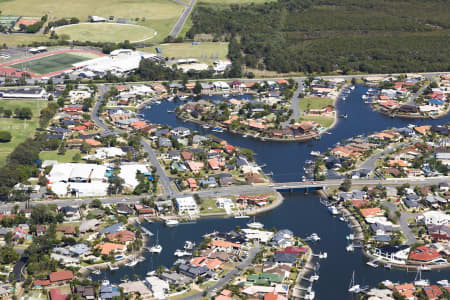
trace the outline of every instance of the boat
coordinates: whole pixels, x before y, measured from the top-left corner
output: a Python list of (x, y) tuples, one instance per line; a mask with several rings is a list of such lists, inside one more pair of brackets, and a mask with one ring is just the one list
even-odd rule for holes
[(366, 289), (367, 291), (367, 287), (362, 287), (358, 284), (356, 284), (355, 277), (355, 271), (353, 271), (352, 277), (349, 285), (348, 292), (357, 294), (365, 291)]
[(262, 223), (258, 222), (255, 221), (255, 217), (253, 217), (253, 222), (249, 223), (247, 223), (247, 227), (254, 229), (261, 229), (265, 226)]
[(108, 266), (110, 270), (110, 271), (114, 271), (119, 269), (119, 267), (115, 266), (114, 266), (110, 263)]
[(350, 90), (354, 90), (355, 89), (355, 85), (354, 87), (353, 85), (349, 87)]
[(327, 252), (323, 252), (325, 253), (321, 253), (318, 255), (319, 259), (326, 259), (327, 257)]
[(151, 271), (150, 271), (145, 274), (148, 276), (153, 276), (157, 273), (156, 272), (155, 270)]
[(177, 97), (181, 100), (185, 100), (189, 98), (189, 96), (185, 95)]
[(346, 236), (346, 239), (349, 240), (354, 240), (355, 237), (354, 234), (350, 234)]
[(338, 215), (339, 213), (339, 212), (335, 206), (330, 206), (329, 205), (328, 210), (330, 213), (330, 214), (334, 215)]
[(190, 241), (186, 241), (184, 245), (184, 249), (187, 250), (192, 250), (194, 248), (196, 244), (195, 243)]
[(311, 291), (307, 292), (303, 298), (303, 299), (312, 300), (315, 298), (315, 293), (314, 291)]
[(376, 268), (380, 265), (376, 264), (376, 262), (374, 261), (370, 261), (366, 263), (368, 265), (374, 268)]
[(173, 113), (175, 111), (173, 110), (167, 110), (168, 113)]
[(347, 119), (348, 118), (348, 114), (343, 114), (339, 116), (342, 118)]
[(155, 103), (153, 104), (159, 104), (157, 105), (161, 104), (161, 101), (157, 100), (153, 102)]
[(101, 274), (101, 270), (92, 268), (88, 268), (88, 269), (91, 273), (95, 275), (99, 275)]
[(153, 246), (149, 248), (149, 251), (152, 253), (158, 253), (158, 254), (162, 252), (162, 246), (158, 244), (159, 238), (159, 232), (157, 232), (156, 242)]
[(450, 285), (450, 284), (449, 280), (445, 279), (443, 280), (437, 281), (437, 284), (442, 286), (445, 287), (449, 287)]
[(201, 126), (203, 127), (201, 128), (208, 129), (211, 127), (209, 125), (205, 124)]
[(319, 280), (320, 276), (319, 278), (319, 275), (315, 274), (311, 276), (309, 280), (312, 282), (315, 281)]
[(368, 99), (369, 96), (367, 95), (363, 95), (362, 98), (364, 100)]
[(418, 269), (414, 282), (414, 285), (417, 287), (422, 287), (429, 286), (430, 284), (429, 280), (425, 279), (422, 279), (421, 272), (421, 271), (422, 270)]
[(193, 253), (184, 250), (176, 249), (176, 251), (174, 253), (175, 256), (180, 257), (187, 256), (191, 256), (192, 254)]
[(137, 259), (134, 259), (125, 264), (125, 266), (132, 267), (136, 266), (139, 262)]
[(387, 287), (392, 286), (394, 286), (394, 283), (392, 281), (388, 280), (385, 280), (380, 283)]
[(237, 219), (246, 218), (251, 218), (247, 215), (237, 215), (233, 217)]
[(386, 264), (383, 266), (387, 269), (392, 269), (392, 265), (390, 264)]
[(346, 220), (342, 215), (339, 219), (340, 221), (345, 222)]
[(321, 241), (320, 240), (321, 238), (315, 233), (313, 233), (305, 239), (306, 241), (315, 242)]
[(347, 252), (353, 252), (354, 250), (354, 248), (352, 244), (351, 244), (347, 246), (346, 249)]
[(321, 155), (320, 151), (311, 151), (310, 154), (312, 156), (319, 157)]
[(224, 132), (224, 129), (220, 127), (217, 127), (215, 128), (211, 131), (220, 133)]
[(165, 221), (165, 225), (168, 226), (175, 226), (179, 224), (179, 221), (175, 219), (168, 219)]
[(246, 138), (247, 138), (247, 136), (249, 135), (245, 134), (241, 137)]

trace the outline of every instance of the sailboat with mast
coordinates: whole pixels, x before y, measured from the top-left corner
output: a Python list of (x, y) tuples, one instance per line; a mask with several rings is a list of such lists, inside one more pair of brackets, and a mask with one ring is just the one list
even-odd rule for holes
[(162, 247), (159, 243), (159, 231), (157, 231), (156, 243), (148, 250), (152, 253), (159, 253), (157, 254), (161, 253), (163, 248)]
[(256, 222), (255, 217), (254, 215), (253, 220), (253, 222), (249, 223), (247, 223), (247, 227), (254, 229), (262, 229), (264, 226), (265, 225), (259, 222)]
[(417, 287), (425, 287), (430, 285), (430, 284), (429, 280), (425, 279), (422, 279), (421, 274), (421, 270), (422, 269), (418, 268), (414, 282), (414, 285)]
[(367, 290), (369, 288), (366, 286), (360, 286), (360, 285), (356, 283), (355, 278), (355, 271), (353, 271), (351, 280), (349, 285), (348, 292), (356, 294), (361, 293)]

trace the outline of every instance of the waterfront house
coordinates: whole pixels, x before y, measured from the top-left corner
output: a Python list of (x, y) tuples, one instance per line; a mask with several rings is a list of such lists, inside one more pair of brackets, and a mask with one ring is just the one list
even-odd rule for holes
[(190, 215), (197, 214), (199, 213), (199, 209), (197, 204), (193, 197), (189, 196), (189, 197), (176, 198), (176, 203), (179, 215), (180, 214), (181, 215), (186, 213)]
[(385, 258), (390, 261), (401, 264), (405, 264), (407, 259), (410, 251), (410, 247), (407, 245), (383, 245), (383, 246), (376, 248), (375, 247), (374, 253), (375, 255), (380, 257)]
[(434, 249), (426, 245), (422, 246), (421, 246), (414, 249), (410, 251), (408, 262), (412, 264), (430, 264), (440, 262), (447, 263), (446, 259), (443, 259), (441, 255)]

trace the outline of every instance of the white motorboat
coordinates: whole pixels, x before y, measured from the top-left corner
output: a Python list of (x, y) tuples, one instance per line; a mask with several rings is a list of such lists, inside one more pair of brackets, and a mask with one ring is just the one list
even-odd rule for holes
[(383, 266), (387, 269), (392, 269), (392, 265), (390, 264), (386, 264)]
[(165, 225), (168, 226), (175, 226), (179, 224), (179, 221), (175, 219), (168, 219), (165, 221)]
[(339, 213), (339, 212), (335, 206), (330, 206), (329, 205), (328, 210), (332, 215), (338, 215)]
[(307, 292), (304, 297), (303, 299), (312, 300), (315, 298), (315, 292), (313, 291), (309, 291), (311, 292)]
[(340, 221), (345, 222), (346, 220), (342, 215), (339, 219)]
[(313, 156), (317, 157), (321, 155), (320, 151), (312, 151), (311, 150), (310, 155)]
[(134, 259), (129, 262), (125, 264), (125, 266), (132, 267), (136, 266), (139, 262), (137, 259)]
[(155, 270), (152, 271), (147, 272), (147, 274), (145, 275), (149, 276), (153, 276), (157, 273), (156, 272)]
[(354, 234), (350, 234), (346, 236), (346, 239), (349, 240), (354, 240), (355, 238)]
[(449, 280), (445, 279), (443, 280), (437, 281), (437, 284), (442, 286), (445, 287), (449, 287), (450, 285), (450, 284)]
[(370, 261), (366, 263), (368, 265), (374, 268), (378, 268), (379, 265), (374, 262), (376, 261)]
[(108, 265), (110, 270), (112, 271), (117, 270), (120, 268), (116, 266), (114, 266), (111, 264)]
[(389, 286), (393, 286), (395, 284), (391, 281), (389, 280), (385, 280), (381, 282), (384, 286), (389, 287)]
[(255, 221), (255, 216), (253, 219), (253, 222), (249, 223), (247, 223), (247, 227), (254, 229), (261, 229), (265, 226), (262, 223), (258, 222)]
[(97, 269), (94, 269), (90, 272), (95, 275), (100, 275), (101, 274), (101, 270)]
[(326, 259), (327, 257), (327, 252), (323, 252), (325, 253), (320, 253), (318, 257), (320, 258), (318, 259)]
[(354, 249), (353, 245), (349, 244), (351, 245), (346, 246), (346, 251), (349, 252), (353, 252), (354, 250)]
[(311, 276), (309, 280), (312, 282), (315, 281), (319, 280), (319, 275), (315, 274)]
[(313, 233), (305, 239), (306, 241), (315, 242), (321, 241), (320, 240), (321, 238), (315, 233)]
[(192, 250), (194, 248), (196, 244), (195, 243), (190, 241), (186, 241), (184, 245), (184, 249), (187, 250)]
[(430, 285), (430, 284), (429, 280), (425, 279), (422, 279), (421, 275), (421, 271), (420, 268), (416, 274), (416, 277), (414, 281), (414, 285), (417, 287), (425, 287)]
[(177, 249), (174, 253), (175, 256), (180, 257), (187, 256), (191, 256), (192, 254), (193, 253), (183, 250)]
[(210, 126), (206, 124), (205, 124), (201, 126), (203, 127), (202, 128), (206, 129), (210, 129)]

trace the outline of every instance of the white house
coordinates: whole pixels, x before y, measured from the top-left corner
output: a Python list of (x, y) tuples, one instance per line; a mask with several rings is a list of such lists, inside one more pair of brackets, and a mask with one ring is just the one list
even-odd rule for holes
[(189, 196), (189, 197), (176, 198), (176, 202), (178, 210), (178, 211), (180, 215), (186, 212), (188, 214), (198, 214), (199, 210), (198, 206), (193, 197)]
[(227, 207), (231, 209), (235, 207), (235, 205), (231, 199), (229, 198), (217, 198), (216, 202), (216, 206), (219, 208), (223, 208)]
[(427, 225), (444, 225), (450, 222), (450, 215), (446, 214), (445, 212), (435, 211), (427, 211), (429, 212), (424, 212), (422, 215), (424, 224)]
[(167, 281), (162, 280), (159, 278), (155, 276), (151, 276), (146, 278), (146, 285), (150, 288), (153, 293), (153, 297), (159, 299), (166, 299), (166, 294), (164, 293), (170, 289), (169, 284)]

